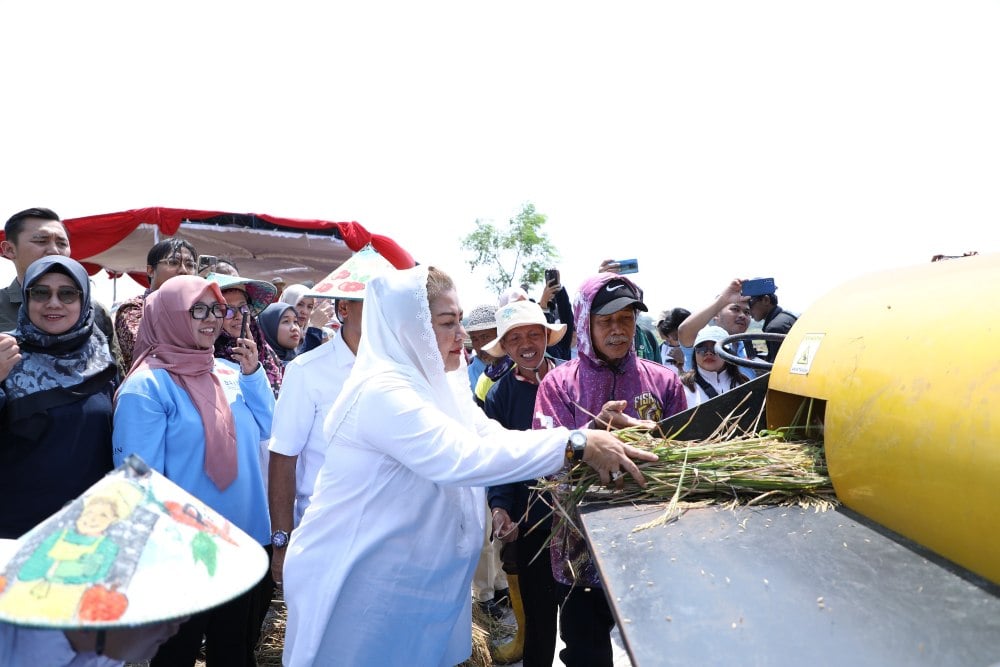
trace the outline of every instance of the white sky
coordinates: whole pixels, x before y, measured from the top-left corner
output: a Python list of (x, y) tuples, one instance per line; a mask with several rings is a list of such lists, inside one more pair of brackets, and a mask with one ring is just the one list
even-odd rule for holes
[[(605, 258), (638, 258), (649, 309), (702, 307), (733, 277), (775, 276), (782, 305), (800, 311), (833, 287), (863, 273), (927, 262), (933, 254), (1000, 250), (1000, 39), (998, 2), (843, 1), (835, 2), (466, 2), (374, 2), (3, 2), (0, 6), (0, 220), (28, 206), (49, 206), (66, 218), (150, 206), (211, 209), (360, 222), (371, 231), (392, 236), (421, 262), (441, 265), (458, 279), (465, 310), (488, 298), (482, 278), (468, 276), (458, 242), (480, 217), (502, 223), (529, 200), (550, 219), (545, 229), (563, 255), (559, 263), (565, 283), (573, 288)], [(4, 278), (12, 273), (10, 262), (0, 261)]]

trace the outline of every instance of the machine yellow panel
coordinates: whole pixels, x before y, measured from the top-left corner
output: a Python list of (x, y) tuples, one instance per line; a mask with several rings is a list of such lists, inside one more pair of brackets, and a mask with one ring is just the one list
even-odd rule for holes
[(996, 583), (1000, 583), (1000, 301), (1000, 255), (992, 254), (932, 263), (868, 276), (848, 283), (826, 295), (803, 313), (784, 341), (769, 379), (767, 404), (769, 426), (786, 426), (804, 397), (815, 398), (814, 415), (821, 419), (830, 473), (839, 498), (852, 509)]

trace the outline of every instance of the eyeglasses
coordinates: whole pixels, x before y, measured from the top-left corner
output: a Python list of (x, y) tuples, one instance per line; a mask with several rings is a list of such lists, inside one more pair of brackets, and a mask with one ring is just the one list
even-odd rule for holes
[(188, 310), (194, 320), (203, 320), (207, 318), (209, 313), (218, 318), (225, 318), (231, 309), (226, 305), (219, 303), (212, 304), (211, 306), (203, 303), (197, 303)]
[(700, 355), (705, 355), (710, 353), (717, 356), (715, 349), (715, 342), (714, 343), (701, 345), (695, 348), (695, 352)]
[(186, 272), (191, 273), (195, 273), (197, 269), (197, 264), (191, 259), (183, 260), (175, 256), (159, 260), (158, 264), (166, 264), (170, 269), (177, 270), (183, 267)]
[[(80, 300), (82, 295), (82, 290), (69, 287), (61, 287), (56, 290), (55, 294), (60, 302), (64, 304), (71, 304)], [(46, 303), (51, 299), (53, 292), (51, 288), (47, 286), (32, 286), (27, 291), (31, 300), (38, 303)]]
[(250, 314), (251, 310), (250, 310), (249, 306), (244, 304), (244, 305), (235, 308), (233, 307), (227, 307), (227, 311), (225, 315), (224, 314), (224, 319), (230, 320), (235, 319), (238, 313), (244, 317)]

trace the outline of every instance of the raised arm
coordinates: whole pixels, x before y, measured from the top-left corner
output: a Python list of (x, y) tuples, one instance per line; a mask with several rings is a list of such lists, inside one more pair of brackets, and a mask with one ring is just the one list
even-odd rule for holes
[(681, 345), (685, 347), (692, 347), (699, 331), (706, 326), (728, 304), (738, 302), (741, 298), (741, 280), (737, 278), (731, 281), (715, 300), (704, 308), (688, 316), (680, 325), (678, 329), (678, 338)]

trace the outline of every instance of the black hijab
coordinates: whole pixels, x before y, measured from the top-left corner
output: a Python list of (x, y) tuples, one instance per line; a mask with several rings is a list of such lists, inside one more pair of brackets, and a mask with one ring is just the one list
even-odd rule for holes
[(258, 320), (266, 341), (281, 361), (285, 364), (295, 358), (296, 354), (295, 350), (283, 347), (278, 343), (277, 336), (278, 325), (284, 313), (290, 310), (295, 311), (294, 306), (281, 302), (270, 304), (259, 314)]
[[(28, 267), (22, 287), (23, 301), (18, 314), (18, 326), (13, 333), (20, 347), (22, 359), (11, 371), (2, 386), (7, 400), (4, 408), (3, 427), (25, 435), (36, 434), (40, 436), (47, 426), (45, 414), (50, 408), (70, 403), (103, 390), (118, 374), (105, 334), (94, 323), (94, 309), (91, 303), (90, 284), (85, 269), (73, 259), (53, 254), (37, 260)], [(66, 332), (56, 335), (45, 333), (31, 322), (28, 313), (30, 296), (28, 291), (37, 281), (50, 272), (57, 272), (69, 276), (81, 291), (81, 311), (77, 322)], [(17, 424), (26, 420), (33, 423)]]

